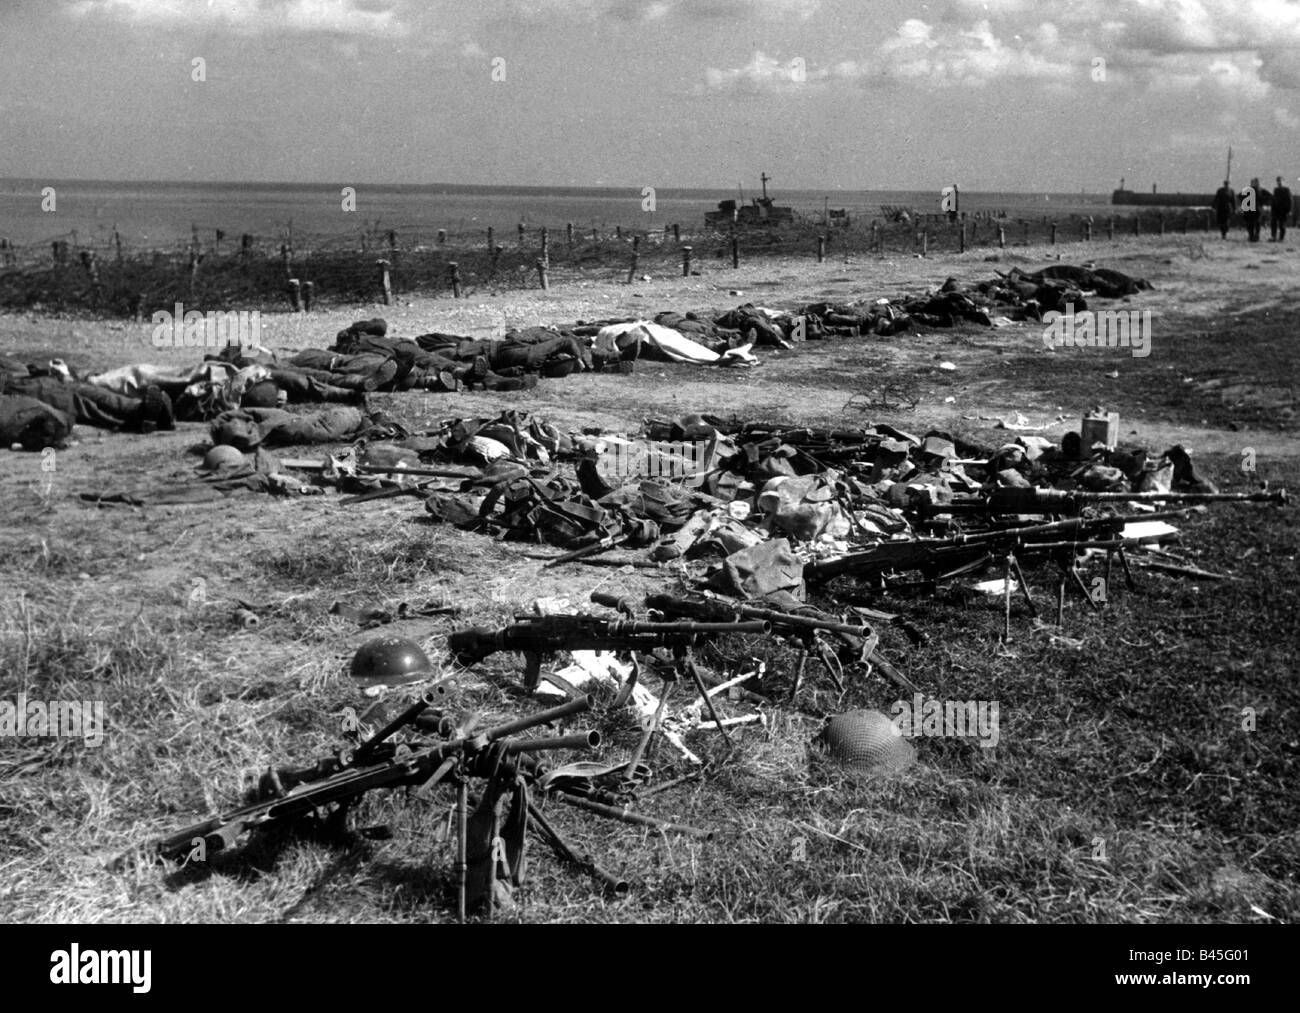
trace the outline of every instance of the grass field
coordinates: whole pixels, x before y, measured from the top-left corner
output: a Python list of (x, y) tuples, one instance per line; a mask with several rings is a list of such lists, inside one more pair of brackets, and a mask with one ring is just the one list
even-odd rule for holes
[[(933, 738), (917, 740), (919, 764), (893, 778), (855, 782), (807, 761), (819, 714), (865, 705), (887, 710), (899, 691), (879, 674), (852, 677), (843, 699), (815, 668), (797, 707), (773, 706), (716, 775), (654, 796), (645, 812), (715, 830), (713, 841), (655, 836), (551, 803), (554, 824), (633, 886), (626, 899), (612, 900), (534, 843), (521, 921), (1290, 922), (1300, 917), (1300, 697), (1294, 672), (1300, 597), (1294, 510), (1223, 505), (1184, 524), (1189, 556), (1232, 579), (1214, 582), (1139, 571), (1139, 590), (1116, 589), (1101, 616), (1075, 603), (1062, 628), (1035, 622), (1018, 606), (1010, 645), (999, 644), (1001, 599), (888, 601), (929, 637), (920, 647), (886, 629), (886, 655), (930, 696), (999, 702), (999, 745)], [(0, 479), (0, 699), (103, 699), (109, 721), (101, 748), (55, 739), (0, 739), (0, 921), (449, 921), (456, 915), (448, 788), (426, 803), (382, 795), (366, 800), (359, 823), (391, 825), (390, 839), (269, 841), (180, 872), (129, 855), (153, 839), (230, 805), (268, 764), (303, 764), (331, 750), (343, 710), (363, 702), (344, 671), (353, 649), (373, 634), (328, 613), (334, 601), (389, 606), (445, 595), (464, 607), (461, 617), (410, 620), (385, 628), (417, 639), (444, 666), (443, 636), (456, 625), (494, 625), (541, 596), (564, 596), (580, 607), (597, 588), (635, 594), (678, 580), (674, 572), (542, 567), (519, 547), (433, 525), (412, 498), (341, 507), (332, 498), (233, 497), (217, 505), (89, 508), (76, 495), (192, 473), (204, 427), (144, 437), (79, 429), (81, 440), (44, 473), (40, 455), (10, 454)], [(1046, 350), (1037, 324), (843, 340), (763, 354), (759, 369), (727, 372), (641, 362), (633, 376), (575, 375), (517, 394), (400, 395), (373, 399), (408, 423), (524, 409), (559, 424), (635, 431), (644, 419), (699, 411), (840, 427), (887, 421), (917, 433), (936, 428), (996, 447), (1011, 437), (990, 419), (1020, 412), (1058, 438), (1096, 403), (1121, 413), (1123, 438), (1159, 452), (1181, 441), (1222, 489), (1247, 488), (1237, 464), (1250, 447), (1262, 479), (1298, 486), (1295, 250), (1176, 238), (1109, 244), (1097, 263), (1147, 277), (1157, 286), (1129, 304), (1154, 313), (1152, 355), (1142, 360), (1114, 350)], [(474, 300), (427, 299), (265, 320), (274, 346), (325, 345), (351, 318), (386, 315), (393, 333), (489, 333), (495, 326), (759, 303), (786, 307), (819, 298), (877, 298), (1045, 261), (1045, 246), (986, 262), (983, 253), (927, 259), (771, 260), (627, 286), (592, 280)], [(64, 358), (81, 367), (159, 360), (145, 326), (67, 317), (0, 317), (0, 353)], [(519, 659), (500, 656), (458, 675), (458, 706), (494, 718), (535, 708), (511, 690)], [(921, 402), (910, 412), (867, 414), (844, 407), (852, 395), (888, 383), (914, 390)], [(707, 661), (719, 672), (763, 651), (781, 688), (792, 657), (753, 641), (723, 644)], [(602, 757), (624, 757), (636, 738), (627, 716), (615, 714), (577, 723), (606, 733)], [(660, 780), (688, 771), (668, 750), (651, 762)], [(705, 758), (720, 754), (718, 736), (701, 731), (687, 741)], [(261, 624), (246, 630), (233, 618), (237, 600), (253, 605)], [(1039, 599), (1052, 596), (1046, 571), (1029, 579)]]

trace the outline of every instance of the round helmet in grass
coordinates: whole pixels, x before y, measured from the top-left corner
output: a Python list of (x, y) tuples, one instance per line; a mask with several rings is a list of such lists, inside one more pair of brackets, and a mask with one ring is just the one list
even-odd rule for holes
[(373, 638), (360, 646), (353, 658), (350, 670), (351, 677), (362, 686), (389, 685), (400, 685), (420, 681), (429, 677), (434, 672), (429, 658), (418, 644), (407, 638), (390, 635)]
[(217, 471), (222, 469), (240, 466), (244, 464), (244, 454), (233, 446), (223, 444), (212, 447), (205, 455), (202, 465), (203, 469), (209, 471)]
[(815, 742), (833, 761), (854, 772), (884, 774), (902, 771), (915, 761), (915, 749), (892, 720), (879, 710), (858, 709), (831, 717)]

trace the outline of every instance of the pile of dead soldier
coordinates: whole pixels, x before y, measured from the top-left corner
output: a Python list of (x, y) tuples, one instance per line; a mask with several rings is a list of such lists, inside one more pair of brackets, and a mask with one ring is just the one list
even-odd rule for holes
[[(502, 338), (480, 339), (434, 332), (410, 338), (390, 337), (384, 319), (359, 321), (337, 334), (332, 347), (302, 349), (283, 357), (258, 345), (232, 345), (187, 369), (137, 363), (80, 378), (60, 359), (31, 364), (0, 358), (0, 442), (27, 450), (65, 446), (75, 424), (142, 432), (173, 428), (175, 422), (212, 422), (216, 441), (251, 447), (246, 435), (223, 440), (222, 433), (266, 430), (259, 441), (273, 445), (328, 442), (356, 438), (367, 422), (365, 395), (376, 392), (488, 390), (505, 392), (528, 389), (541, 377), (561, 377), (577, 371), (630, 371), (636, 358), (705, 365), (744, 366), (756, 364), (752, 347), (790, 348), (802, 340), (866, 335), (889, 336), (917, 326), (950, 327), (964, 321), (989, 326), (998, 319), (1035, 320), (1066, 305), (1084, 311), (1086, 294), (1118, 299), (1150, 286), (1116, 271), (1054, 265), (1029, 275), (1016, 270), (969, 287), (950, 279), (938, 290), (894, 304), (885, 299), (844, 304), (812, 303), (787, 312), (748, 304), (718, 313), (661, 312), (652, 319), (582, 321), (560, 328), (528, 327), (508, 331)], [(260, 413), (280, 410), (288, 403), (329, 403), (341, 406), (304, 422)], [(267, 441), (271, 429), (281, 434)]]

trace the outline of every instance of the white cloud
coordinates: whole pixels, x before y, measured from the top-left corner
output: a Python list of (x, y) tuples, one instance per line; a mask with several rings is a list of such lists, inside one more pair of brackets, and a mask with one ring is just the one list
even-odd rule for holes
[(509, 6), (513, 15), (533, 22), (565, 17), (592, 20), (605, 18), (638, 22), (663, 20), (675, 16), (685, 19), (722, 20), (742, 20), (752, 18), (767, 20), (807, 20), (820, 9), (821, 0), (510, 0)]
[(707, 68), (705, 72), (705, 86), (706, 90), (745, 93), (788, 91), (814, 86), (825, 81), (833, 72), (826, 68), (809, 69), (803, 57), (793, 57), (783, 60), (769, 56), (761, 51), (756, 51), (750, 61), (741, 67), (727, 69)]
[(885, 76), (898, 81), (978, 85), (999, 78), (1067, 79), (1072, 76), (1085, 81), (1093, 57), (1105, 58), (1110, 81), (1127, 78), (1161, 90), (1209, 89), (1225, 95), (1235, 90), (1246, 99), (1263, 98), (1272, 86), (1300, 89), (1300, 3), (1290, 0), (970, 0), (948, 0), (933, 5), (932, 26), (913, 18), (902, 23), (894, 36), (876, 48)]
[(876, 73), (885, 78), (935, 87), (956, 86), (982, 86), (996, 79), (1029, 79), (1060, 81), (1073, 77), (1083, 79), (1090, 64), (1080, 53), (1056, 45), (1059, 35), (1054, 25), (1045, 24), (1028, 31), (1030, 38), (1014, 34), (1007, 40), (998, 36), (988, 20), (980, 20), (966, 30), (945, 29), (941, 33), (920, 19), (908, 19), (899, 27), (894, 36), (880, 44), (876, 51)]
[(295, 33), (319, 32), (357, 35), (398, 36), (408, 34), (409, 28), (398, 16), (396, 3), (383, 0), (79, 0), (66, 8), (73, 17), (83, 19), (98, 17), (121, 20), (134, 24), (187, 25), (228, 28), (243, 32), (284, 31)]

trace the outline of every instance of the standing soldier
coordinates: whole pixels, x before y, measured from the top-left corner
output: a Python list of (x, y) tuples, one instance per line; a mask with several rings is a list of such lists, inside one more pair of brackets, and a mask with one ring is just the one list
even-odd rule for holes
[(1221, 234), (1222, 238), (1227, 239), (1230, 217), (1235, 203), (1233, 194), (1228, 180), (1225, 180), (1222, 187), (1216, 192), (1212, 205)]
[(1247, 229), (1249, 242), (1259, 242), (1261, 210), (1263, 195), (1258, 178), (1252, 178), (1249, 187), (1243, 192), (1242, 201), (1242, 214)]
[(1283, 178), (1279, 176), (1276, 181), (1276, 186), (1273, 192), (1272, 211), (1270, 222), (1271, 241), (1285, 241), (1287, 222), (1292, 210), (1292, 200), (1291, 191), (1284, 185)]

